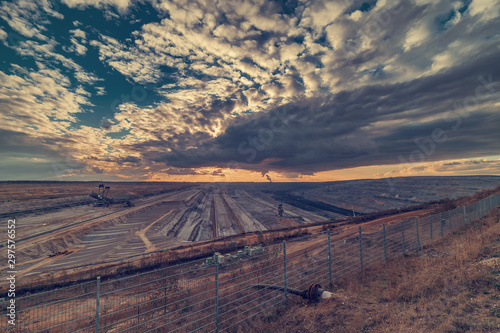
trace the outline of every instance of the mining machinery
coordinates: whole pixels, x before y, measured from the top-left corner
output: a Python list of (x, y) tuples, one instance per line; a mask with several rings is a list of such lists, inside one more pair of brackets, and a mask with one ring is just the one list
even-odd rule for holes
[(94, 203), (94, 206), (103, 206), (107, 207), (111, 204), (113, 203), (113, 199), (108, 197), (109, 191), (110, 191), (110, 187), (108, 186), (104, 186), (104, 185), (101, 180), (101, 182), (98, 186), (98, 188), (97, 192), (93, 190), (89, 197), (91, 197), (98, 200)]
[(279, 217), (283, 217), (283, 215), (284, 211), (283, 206), (281, 202), (278, 207), (278, 215)]

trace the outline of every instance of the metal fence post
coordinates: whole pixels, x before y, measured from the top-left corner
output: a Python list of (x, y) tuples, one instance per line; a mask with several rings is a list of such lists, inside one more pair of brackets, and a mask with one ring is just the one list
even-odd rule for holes
[(465, 227), (466, 221), (466, 206), (463, 206), (463, 223)]
[(363, 270), (363, 260), (362, 243), (362, 233), (361, 224), (359, 227), (359, 242), (360, 260), (360, 268), (362, 272)]
[(402, 242), (402, 249), (404, 255), (405, 252), (405, 245), (404, 228), (404, 221), (401, 221), (401, 226)]
[(287, 268), (286, 249), (286, 241), (283, 241), (283, 260), (284, 278), (284, 300), (286, 306), (287, 304)]
[(455, 210), (456, 218), (456, 225), (458, 229), (459, 227), (459, 212), (458, 212), (459, 210), (457, 206)]
[(384, 253), (384, 260), (387, 260), (387, 256), (386, 241), (386, 227), (384, 222), (383, 225), (383, 237)]
[(98, 333), (99, 331), (99, 315), (100, 297), (100, 276), (97, 277), (96, 292), (96, 321), (95, 332)]
[(219, 329), (219, 258), (217, 254), (214, 255), (215, 267), (215, 332), (218, 333)]
[(451, 222), (451, 210), (449, 210), (448, 213), (448, 219), (450, 222), (450, 231), (454, 231), (453, 230)]
[(440, 232), (441, 230), (441, 237), (443, 237), (443, 225), (446, 221), (443, 219), (441, 219)]
[(330, 230), (329, 228), (327, 233), (328, 239), (328, 263), (329, 277), (329, 281), (331, 285), (332, 283), (332, 279), (331, 254), (331, 239)]
[(165, 278), (164, 285), (165, 283), (164, 290), (164, 313), (166, 316), (167, 310), (167, 284), (168, 286), (167, 279), (167, 271), (168, 270), (164, 269), (164, 274)]
[(416, 224), (417, 240), (418, 250), (422, 249), (421, 248), (420, 244), (419, 229), (419, 219), (420, 218), (416, 217)]
[(429, 219), (430, 231), (430, 237), (431, 241), (433, 240), (433, 236), (432, 223), (432, 215), (429, 215)]

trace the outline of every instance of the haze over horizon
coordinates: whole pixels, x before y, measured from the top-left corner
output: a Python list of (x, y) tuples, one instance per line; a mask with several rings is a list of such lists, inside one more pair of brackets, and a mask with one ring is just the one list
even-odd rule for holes
[(204, 0), (184, 1), (148, 0), (20, 0), (0, 3), (0, 180), (215, 181), (327, 181), (408, 176), (500, 175), (500, 2), (484, 0), (437, 1), (425, 0), (310, 1)]

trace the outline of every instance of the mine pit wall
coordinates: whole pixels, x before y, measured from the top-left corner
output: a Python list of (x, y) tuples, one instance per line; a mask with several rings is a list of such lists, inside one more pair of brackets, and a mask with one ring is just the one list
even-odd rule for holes
[[(53, 212), (60, 209), (73, 207), (91, 204), (95, 201), (87, 196), (79, 196), (75, 197), (52, 199), (42, 199), (32, 200), (27, 202), (21, 201), (20, 202), (4, 203), (0, 206), (0, 219), (9, 218), (13, 216), (20, 216), (29, 214)], [(22, 209), (29, 205), (30, 209)]]
[(197, 208), (200, 213), (199, 220), (195, 227), (192, 231), (187, 241), (195, 241), (206, 240), (211, 239), (213, 235), (212, 228), (211, 218), (212, 200), (212, 196), (204, 191), (203, 194), (203, 199), (200, 203)]
[(56, 236), (55, 238), (46, 240), (24, 247), (17, 251), (18, 260), (21, 262), (37, 259), (74, 247), (78, 247), (83, 237), (98, 228), (111, 226), (123, 222), (123, 217), (102, 222), (96, 222), (95, 224), (83, 226), (77, 226), (60, 235)]
[(188, 212), (189, 208), (183, 204), (178, 206), (180, 206), (175, 214), (172, 219), (168, 220), (167, 221), (159, 232), (164, 235), (167, 236), (175, 236), (176, 231), (182, 226), (183, 220), (187, 214), (186, 213)]
[(246, 209), (245, 209), (240, 205), (232, 198), (226, 194), (223, 194), (224, 198), (232, 211), (233, 211), (237, 219), (239, 219), (241, 225), (244, 230), (242, 232), (263, 231), (268, 229), (265, 226), (257, 220), (251, 216)]
[[(24, 246), (25, 242), (20, 242), (17, 251), (17, 257), (20, 262), (32, 260), (36, 259), (77, 246), (81, 243), (81, 239), (87, 234), (99, 228), (104, 228), (125, 222), (126, 218), (164, 203), (184, 199), (191, 203), (201, 191), (200, 189), (190, 189), (188, 190), (182, 190), (172, 195), (169, 195), (153, 205), (149, 205), (145, 207), (132, 209), (130, 212), (126, 212), (118, 218), (113, 218), (103, 221), (104, 217), (95, 217), (96, 222), (84, 222), (80, 225), (76, 225), (60, 231), (56, 230), (47, 231), (43, 235), (31, 237), (33, 241), (25, 239), (32, 244)], [(52, 234), (55, 234), (55, 238), (44, 240), (44, 238), (50, 238)], [(121, 213), (120, 211), (110, 213), (110, 215)], [(5, 259), (3, 252), (1, 258)], [(186, 192), (190, 193), (185, 197)], [(39, 241), (36, 240), (38, 237)]]
[[(298, 225), (302, 224), (328, 220), (328, 219), (309, 211), (306, 211), (292, 205), (287, 204), (286, 202), (282, 202), (284, 210), (284, 218), (289, 219), (293, 220), (293, 223)], [(250, 195), (246, 190), (236, 190), (235, 193), (238, 197), (235, 201), (240, 201), (240, 205), (244, 199), (244, 201), (249, 201), (260, 207), (265, 207), (265, 209), (273, 213), (277, 212), (278, 204), (281, 203), (267, 194), (262, 192), (257, 195)], [(275, 223), (266, 223), (267, 229), (285, 228), (289, 226), (289, 224), (284, 222), (283, 218), (279, 218)]]
[(210, 201), (206, 192), (204, 191), (200, 191), (186, 203), (189, 205), (188, 214), (182, 216), (181, 220), (183, 220), (177, 231), (175, 232), (174, 236), (185, 241), (197, 241), (201, 239), (209, 239), (210, 237), (209, 232), (204, 235), (200, 233), (204, 224), (204, 217), (208, 222), (210, 209)]
[(203, 232), (199, 233), (204, 220), (206, 206), (210, 212), (211, 204), (209, 198), (210, 194), (208, 194), (203, 190), (193, 190), (190, 196), (178, 204), (178, 210), (172, 218), (162, 223), (158, 233), (166, 236), (177, 237), (182, 240), (189, 241), (212, 238), (209, 235)]
[[(125, 214), (118, 217), (103, 221), (97, 221), (93, 223), (78, 225), (67, 230), (58, 235), (54, 238), (35, 242), (27, 246), (23, 246), (21, 242), (16, 253), (16, 257), (20, 263), (32, 260), (37, 259), (71, 248), (78, 247), (82, 242), (82, 238), (89, 233), (98, 229), (110, 227), (121, 223), (125, 223), (127, 218), (134, 215), (151, 208), (153, 206), (149, 206)], [(50, 234), (46, 236), (50, 237)]]
[(234, 219), (232, 215), (229, 207), (226, 207), (223, 195), (220, 190), (214, 193), (215, 203), (215, 215), (216, 219), (217, 231), (218, 236), (229, 236), (237, 234), (242, 232), (239, 227), (237, 223)]

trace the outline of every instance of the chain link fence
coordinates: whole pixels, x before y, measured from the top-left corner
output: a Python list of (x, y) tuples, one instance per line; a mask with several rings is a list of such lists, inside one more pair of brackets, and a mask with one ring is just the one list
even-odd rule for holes
[[(317, 234), (304, 236), (265, 247), (246, 247), (234, 253), (194, 261), (121, 278), (101, 279), (37, 293), (20, 295), (15, 298), (16, 326), (8, 324), (9, 298), (2, 299), (0, 331), (17, 332), (196, 332), (246, 332), (252, 330), (256, 322), (265, 320), (274, 316), (276, 310), (286, 304), (289, 296), (288, 288), (304, 290), (312, 283), (319, 283), (327, 288), (336, 280), (376, 264), (416, 250), (480, 218), (500, 204), (500, 195), (494, 195), (470, 205), (431, 215), (409, 219), (393, 223), (366, 227), (356, 226), (338, 231), (334, 229)], [(255, 288), (262, 284), (280, 286), (281, 290)]]

